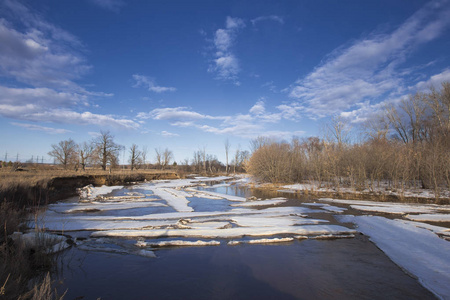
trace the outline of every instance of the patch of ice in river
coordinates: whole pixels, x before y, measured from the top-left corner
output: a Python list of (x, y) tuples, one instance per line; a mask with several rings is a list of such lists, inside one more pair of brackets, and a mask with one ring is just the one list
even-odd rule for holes
[(450, 214), (427, 214), (411, 215), (409, 214), (404, 217), (406, 218), (415, 221), (421, 221), (440, 222), (450, 222)]
[(354, 230), (338, 225), (306, 225), (302, 226), (285, 226), (263, 227), (237, 227), (222, 229), (172, 229), (136, 230), (114, 230), (96, 231), (91, 234), (92, 237), (144, 237), (148, 238), (167, 237), (192, 237), (215, 238), (233, 238), (245, 236), (267, 236), (285, 234), (310, 235), (331, 234), (344, 234), (356, 232)]
[(209, 241), (203, 241), (199, 240), (195, 241), (175, 240), (169, 240), (169, 241), (149, 242), (151, 243), (144, 242), (136, 243), (137, 246), (142, 247), (150, 246), (151, 247), (164, 247), (183, 246), (213, 246), (220, 245), (220, 242), (215, 240)]
[(109, 194), (110, 193), (115, 190), (124, 188), (122, 187), (124, 186), (108, 186), (104, 185), (100, 187), (94, 187), (91, 185), (89, 185), (78, 190), (80, 198), (81, 199), (92, 199), (92, 200), (103, 195)]
[(189, 201), (186, 198), (186, 192), (173, 189), (163, 188), (154, 188), (152, 189), (151, 189), (155, 195), (166, 201), (168, 205), (172, 206), (176, 211), (183, 212), (189, 212), (193, 211), (193, 208), (188, 206)]
[(419, 213), (446, 212), (450, 212), (450, 205), (421, 204), (409, 203), (376, 202), (374, 201), (347, 200), (343, 200), (326, 198), (321, 198), (318, 200), (329, 202), (341, 204), (346, 204), (351, 205), (352, 208), (363, 211), (377, 212), (386, 213), (396, 214)]
[(241, 203), (236, 204), (232, 204), (229, 206), (238, 207), (236, 206), (245, 207), (260, 206), (264, 206), (277, 205), (283, 203), (287, 201), (286, 199), (269, 199), (267, 200), (263, 200), (249, 201)]
[(137, 208), (150, 207), (157, 207), (168, 206), (161, 203), (154, 202), (134, 201), (129, 201), (126, 203), (122, 202), (118, 203), (113, 202), (113, 203), (94, 202), (86, 203), (66, 203), (50, 204), (48, 207), (49, 209), (59, 213), (68, 213), (85, 212), (89, 212), (115, 210), (121, 210)]
[(255, 239), (243, 241), (230, 241), (226, 244), (230, 245), (249, 244), (262, 244), (277, 243), (281, 243), (290, 242), (294, 240), (294, 238), (290, 237), (287, 237), (283, 238), (273, 238), (259, 239)]
[(303, 205), (319, 207), (322, 209), (332, 212), (340, 213), (345, 211), (348, 209), (339, 207), (328, 205), (330, 204), (318, 203), (303, 203)]
[(344, 222), (353, 222), (358, 226), (358, 230), (369, 237), (380, 249), (398, 265), (409, 273), (417, 277), (420, 283), (441, 299), (450, 299), (450, 243), (438, 237), (427, 229), (420, 228), (416, 226), (410, 221), (407, 223), (403, 221), (389, 219), (377, 216), (340, 216), (339, 219)]
[(191, 188), (189, 190), (194, 192), (201, 196), (203, 194), (209, 196), (211, 196), (216, 197), (220, 199), (226, 199), (230, 201), (243, 202), (247, 201), (246, 200), (246, 198), (242, 197), (224, 194), (215, 192), (207, 191), (204, 190), (200, 191), (196, 189)]

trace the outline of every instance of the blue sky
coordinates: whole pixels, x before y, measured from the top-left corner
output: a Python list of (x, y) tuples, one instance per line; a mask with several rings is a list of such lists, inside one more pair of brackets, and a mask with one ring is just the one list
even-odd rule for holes
[(167, 147), (173, 151), (177, 162), (191, 157), (194, 151), (202, 149), (224, 161), (224, 140), (229, 138), (232, 153), (237, 148), (248, 149), (250, 139), (261, 136), (289, 139), (293, 136), (305, 137), (319, 135), (324, 122), (337, 114), (356, 125), (371, 117), (386, 104), (395, 103), (407, 95), (450, 80), (450, 1), (299, 1), (190, 1), (58, 0), (22, 1), (0, 0), (0, 154), (0, 158), (27, 160), (33, 157), (50, 161), (47, 153), (56, 142), (71, 138), (78, 142), (88, 141), (102, 130), (110, 130), (118, 143), (128, 147), (133, 143), (149, 149), (148, 157), (153, 158), (154, 148)]

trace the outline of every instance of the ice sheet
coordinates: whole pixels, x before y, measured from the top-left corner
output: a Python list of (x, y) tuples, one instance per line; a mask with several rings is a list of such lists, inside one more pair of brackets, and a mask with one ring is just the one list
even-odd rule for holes
[(420, 283), (441, 299), (450, 299), (450, 243), (438, 237), (427, 229), (420, 228), (412, 224), (377, 216), (345, 216), (341, 220), (347, 222), (353, 222), (358, 226), (358, 230), (369, 237), (377, 246), (397, 264), (408, 272), (417, 277)]
[(291, 237), (288, 237), (284, 238), (277, 238), (259, 239), (255, 239), (243, 241), (230, 241), (226, 244), (230, 245), (249, 244), (260, 244), (277, 243), (281, 243), (290, 242), (294, 240), (295, 239)]
[(288, 200), (280, 199), (267, 199), (269, 200), (265, 200), (249, 201), (245, 202), (236, 204), (232, 204), (229, 206), (238, 207), (236, 206), (243, 207), (262, 206), (277, 205), (285, 202)]
[(140, 243), (139, 246), (141, 247), (145, 246), (156, 247), (163, 247), (182, 246), (213, 246), (220, 245), (220, 243), (221, 242), (212, 240), (213, 241), (203, 241), (199, 240), (195, 241), (175, 240), (171, 240), (167, 241), (154, 242), (146, 243)]
[(84, 199), (85, 198), (90, 199), (94, 199), (103, 195), (109, 194), (110, 193), (114, 190), (121, 189), (124, 187), (122, 186), (108, 186), (104, 185), (100, 187), (94, 187), (90, 185), (83, 188), (79, 189), (80, 198)]
[(245, 202), (246, 200), (246, 198), (237, 196), (230, 195), (214, 192), (202, 190), (192, 189), (192, 188), (189, 190), (194, 191), (200, 195), (202, 194), (210, 196), (217, 197), (221, 199), (226, 199), (230, 201)]
[(188, 206), (189, 201), (186, 198), (182, 193), (178, 193), (181, 191), (177, 191), (173, 189), (163, 188), (154, 188), (152, 190), (155, 195), (166, 201), (168, 205), (172, 206), (176, 211), (181, 212), (189, 212), (193, 211), (193, 208)]
[(95, 211), (121, 210), (128, 209), (148, 207), (159, 207), (166, 206), (165, 204), (154, 202), (148, 202), (140, 201), (136, 202), (134, 201), (130, 201), (127, 203), (122, 202), (118, 203), (113, 202), (111, 203), (103, 203), (99, 202), (83, 203), (70, 203), (52, 204), (48, 206), (49, 209), (59, 213), (69, 213)]
[(450, 214), (428, 214), (410, 215), (406, 215), (405, 218), (415, 221), (421, 221), (440, 222), (450, 222)]
[(238, 227), (223, 229), (165, 229), (143, 230), (118, 230), (96, 231), (91, 234), (92, 237), (144, 237), (148, 238), (167, 237), (192, 237), (215, 238), (233, 238), (245, 236), (267, 236), (283, 234), (309, 235), (332, 234), (343, 234), (356, 232), (354, 230), (338, 225), (306, 225), (302, 226), (286, 226), (264, 227)]

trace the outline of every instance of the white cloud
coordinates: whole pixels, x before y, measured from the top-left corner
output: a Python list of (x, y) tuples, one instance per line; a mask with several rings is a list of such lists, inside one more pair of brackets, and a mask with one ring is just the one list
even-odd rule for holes
[(269, 16), (262, 16), (255, 18), (251, 20), (252, 25), (255, 26), (258, 22), (265, 21), (274, 21), (279, 23), (280, 24), (284, 24), (284, 19), (281, 17), (277, 15), (271, 15)]
[(433, 87), (439, 89), (441, 85), (441, 83), (446, 82), (450, 82), (450, 68), (445, 69), (445, 70), (438, 74), (432, 75), (429, 79), (425, 81), (421, 81), (416, 84), (415, 89), (422, 91), (428, 90), (429, 88)]
[[(40, 122), (49, 122), (73, 124), (93, 124), (101, 126), (110, 126), (126, 128), (136, 128), (140, 125), (133, 121), (109, 115), (102, 115), (89, 112), (80, 112), (91, 106), (90, 102), (93, 97), (109, 97), (113, 94), (88, 91), (75, 82), (88, 72), (91, 68), (86, 62), (82, 54), (85, 50), (83, 44), (74, 36), (66, 31), (47, 22), (40, 15), (35, 13), (17, 1), (3, 0), (0, 4), (0, 75), (8, 79), (15, 87), (0, 85), (0, 115), (13, 119)], [(30, 129), (51, 132), (52, 128), (37, 125), (14, 123), (18, 126), (26, 126)]]
[(243, 20), (238, 18), (227, 17), (226, 22), (226, 28), (216, 30), (214, 37), (214, 46), (215, 50), (213, 62), (209, 67), (207, 71), (216, 73), (216, 78), (220, 80), (230, 81), (237, 85), (241, 85), (238, 79), (238, 74), (240, 71), (239, 62), (238, 60), (232, 51), (232, 47), (235, 41), (237, 33), (240, 29), (245, 27), (245, 24)]
[(149, 77), (137, 74), (133, 74), (135, 75), (132, 75), (133, 79), (137, 82), (132, 86), (135, 87), (144, 87), (151, 91), (158, 93), (167, 92), (172, 92), (176, 91), (176, 88), (172, 87), (168, 87), (158, 86), (153, 78), (149, 78)]
[(102, 8), (113, 11), (114, 12), (119, 12), (120, 10), (125, 4), (122, 0), (90, 0), (92, 3)]
[(184, 121), (206, 119), (215, 119), (215, 117), (205, 115), (195, 112), (189, 110), (185, 107), (177, 107), (175, 108), (159, 108), (153, 110), (148, 113), (138, 113), (137, 117), (143, 119), (147, 119), (151, 118), (155, 120), (177, 120)]
[(162, 131), (161, 134), (162, 136), (167, 137), (178, 137), (179, 135), (180, 134), (173, 133), (166, 131)]
[(291, 98), (296, 99), (293, 103), (280, 107), (286, 114), (291, 106), (293, 111), (306, 113), (311, 117), (321, 117), (356, 108), (359, 103), (379, 101), (379, 97), (395, 97), (405, 92), (406, 74), (399, 70), (401, 64), (406, 61), (410, 53), (420, 45), (439, 36), (450, 23), (450, 10), (446, 2), (433, 2), (423, 7), (392, 32), (388, 34), (375, 34), (355, 42), (348, 47), (338, 49), (331, 53), (325, 61), (306, 76), (298, 80), (289, 90)]
[(42, 131), (51, 134), (60, 134), (71, 133), (72, 131), (64, 129), (61, 129), (46, 127), (38, 125), (32, 124), (22, 123), (12, 122), (9, 124), (16, 126), (28, 129), (29, 130), (38, 131)]
[[(275, 124), (282, 120), (282, 113), (271, 113), (266, 111), (264, 98), (261, 98), (250, 108), (248, 114), (240, 114), (225, 116), (215, 116), (203, 114), (191, 110), (185, 107), (161, 108), (155, 109), (147, 113), (140, 113), (136, 116), (141, 119), (150, 119), (161, 121), (168, 121), (171, 126), (189, 128), (195, 128), (202, 131), (215, 134), (226, 135), (232, 135), (247, 138), (253, 138), (267, 133), (266, 127), (269, 122)], [(295, 133), (288, 133), (292, 135)]]

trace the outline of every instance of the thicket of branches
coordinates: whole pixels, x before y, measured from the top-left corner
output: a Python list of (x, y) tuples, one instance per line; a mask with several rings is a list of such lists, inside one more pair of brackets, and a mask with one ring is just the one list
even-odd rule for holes
[(321, 139), (314, 137), (303, 139), (294, 139), (290, 142), (275, 142), (262, 138), (252, 141), (253, 153), (247, 164), (247, 171), (263, 181), (274, 182), (287, 182), (316, 181), (320, 187), (325, 185), (338, 189), (345, 186), (359, 190), (368, 189), (373, 190), (385, 182), (389, 188), (402, 191), (407, 187), (420, 187), (433, 189), (437, 198), (442, 188), (450, 187), (450, 83), (443, 83), (440, 90), (432, 89), (426, 93), (416, 93), (396, 106), (389, 106), (376, 118), (365, 124), (363, 140), (359, 142), (352, 142), (349, 125), (341, 117), (333, 118), (326, 128), (325, 136)]

